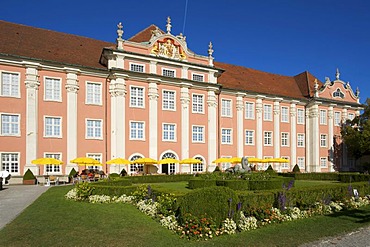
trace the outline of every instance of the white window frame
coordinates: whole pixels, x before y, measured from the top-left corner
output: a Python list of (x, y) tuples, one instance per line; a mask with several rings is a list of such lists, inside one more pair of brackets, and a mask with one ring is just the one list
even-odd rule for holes
[[(297, 147), (305, 147), (305, 134), (303, 133), (297, 133)], [(299, 144), (302, 143), (302, 145)]]
[(325, 157), (320, 157), (320, 167), (325, 168), (327, 168), (327, 158)]
[(322, 109), (320, 109), (320, 125), (327, 125), (327, 111)]
[(305, 168), (305, 157), (297, 157), (297, 164), (299, 168), (304, 170)]
[[(101, 164), (102, 162), (103, 157), (102, 153), (86, 153), (86, 157), (92, 158), (99, 161)], [(92, 169), (96, 170), (95, 169), (101, 170), (104, 168), (101, 166), (97, 166), (91, 165), (93, 166), (89, 165), (91, 166), (86, 166), (87, 169)]]
[[(130, 107), (135, 108), (145, 108), (145, 87), (140, 86), (136, 86), (132, 85), (130, 87), (130, 100), (129, 98), (130, 103)], [(133, 89), (137, 89), (136, 94), (137, 95), (133, 95)], [(142, 97), (138, 95), (139, 90), (141, 91), (142, 89)], [(140, 100), (142, 100), (142, 105), (140, 105)], [(134, 99), (136, 100), (133, 100)]]
[(303, 109), (297, 109), (297, 124), (304, 124), (305, 122), (305, 110)]
[(199, 156), (195, 156), (194, 158), (202, 161), (202, 163), (194, 164), (191, 165), (191, 173), (203, 172), (204, 171), (204, 167), (205, 161), (203, 157)]
[[(58, 77), (44, 76), (44, 101), (51, 101), (62, 102), (62, 78)], [(47, 86), (48, 80), (50, 80), (52, 81), (51, 98), (47, 93)], [(58, 87), (58, 88), (56, 91), (55, 88)], [(56, 85), (57, 83), (57, 87)]]
[[(130, 72), (131, 71), (139, 73), (146, 73), (144, 72), (146, 71), (145, 64), (130, 62), (129, 65)], [(134, 67), (138, 67), (142, 68), (142, 71), (138, 71), (132, 68), (136, 68)]]
[(264, 131), (264, 146), (272, 146), (273, 144), (273, 132), (271, 131)]
[[(233, 140), (232, 135), (233, 137), (233, 132), (232, 128), (221, 128), (221, 144), (226, 144), (230, 145), (233, 144)], [(224, 133), (224, 131), (226, 131), (229, 133)]]
[[(20, 98), (20, 81), (21, 75), (19, 72), (15, 72), (9, 71), (0, 70), (0, 97), (7, 97)], [(16, 86), (14, 90), (13, 89), (12, 84), (12, 80), (10, 80), (10, 90), (9, 88), (10, 93), (9, 95), (5, 95), (3, 91), (4, 91), (3, 88), (4, 83), (3, 80), (3, 74), (5, 74), (16, 75), (18, 80), (17, 80)], [(13, 95), (13, 91), (14, 91), (16, 90), (16, 91)]]
[[(174, 123), (162, 123), (162, 141), (165, 142), (176, 142), (177, 140), (177, 134), (176, 136), (177, 129), (177, 125)], [(172, 126), (174, 127), (173, 130), (165, 130), (165, 126)], [(168, 133), (168, 138), (165, 138), (165, 133), (168, 132), (167, 135)], [(171, 134), (172, 132), (173, 134), (173, 139), (170, 138)]]
[[(103, 119), (96, 119), (90, 118), (86, 118), (85, 121), (85, 139), (100, 140), (104, 139), (103, 138), (103, 129), (104, 131), (103, 124), (104, 124)], [(94, 126), (93, 125), (94, 132), (94, 136), (88, 136), (88, 122), (90, 121), (99, 122), (101, 123), (100, 130), (100, 136), (95, 136), (95, 131), (96, 127)]]
[[(62, 165), (45, 165), (44, 168), (44, 175), (59, 174), (57, 175), (62, 174)], [(44, 152), (44, 157), (47, 158), (54, 158), (60, 160), (62, 160), (62, 153), (60, 152)], [(50, 169), (51, 169), (51, 171), (47, 171)]]
[(272, 105), (270, 104), (264, 104), (263, 107), (263, 111), (264, 121), (272, 121)]
[(140, 154), (135, 154), (131, 156), (129, 160), (133, 163), (129, 165), (129, 170), (127, 171), (129, 174), (133, 174), (137, 173), (145, 171), (144, 170), (144, 164), (142, 164), (134, 163), (135, 160), (141, 158), (143, 158), (144, 157)]
[(221, 116), (224, 117), (232, 117), (232, 101), (231, 99), (227, 99), (223, 98), (225, 99), (221, 99)]
[[(192, 142), (195, 143), (205, 143), (205, 126), (203, 125), (192, 125)], [(198, 129), (196, 130), (202, 130), (200, 131), (194, 131), (194, 128)], [(193, 138), (196, 137), (196, 139)]]
[(9, 162), (9, 170), (7, 170), (12, 176), (13, 175), (20, 175), (20, 162), (21, 158), (20, 156), (20, 152), (0, 152), (0, 170), (3, 171), (7, 169), (2, 168), (4, 167), (3, 159), (3, 155), (16, 155), (17, 157), (17, 162), (13, 162), (16, 163), (17, 163), (16, 170), (17, 171), (12, 171), (12, 161), (5, 163), (8, 164)]
[(320, 147), (327, 147), (327, 135), (325, 134), (320, 134)]
[[(21, 131), (20, 127), (21, 121), (21, 115), (16, 113), (10, 113), (0, 112), (0, 136), (21, 136)], [(4, 126), (3, 120), (3, 116), (9, 116), (11, 117), (16, 116), (18, 120), (17, 127), (17, 131), (16, 133), (12, 133), (12, 127), (15, 123), (11, 121), (9, 124), (10, 124), (9, 129), (9, 133), (7, 133), (3, 132), (3, 124)]]
[[(175, 69), (163, 68), (162, 69), (162, 76), (172, 78), (176, 78), (176, 71)], [(173, 72), (173, 76), (171, 76), (167, 75), (167, 72)]]
[[(289, 163), (282, 163), (281, 166), (282, 169), (289, 169)], [(289, 156), (282, 156), (281, 158), (283, 159), (290, 160)]]
[(341, 122), (341, 112), (335, 111), (334, 114), (334, 125), (336, 126), (340, 126)]
[(287, 132), (281, 132), (281, 146), (284, 147), (289, 147), (289, 133)]
[[(130, 134), (129, 135), (129, 140), (136, 140), (145, 141), (145, 121), (136, 121), (130, 120), (132, 121), (129, 121)], [(131, 125), (135, 123), (136, 124), (136, 128), (135, 129), (131, 128), (134, 127)], [(142, 124), (142, 129), (138, 128), (138, 124)], [(140, 131), (142, 131), (142, 138), (139, 137)], [(135, 131), (135, 135), (133, 138), (132, 133), (134, 131)]]
[(281, 109), (281, 122), (288, 123), (289, 123), (289, 108), (285, 106), (282, 106)]
[[(203, 114), (204, 114), (204, 100), (205, 96), (206, 95), (202, 94), (193, 93), (192, 96), (192, 113)], [(197, 102), (194, 102), (194, 97), (198, 99), (197, 100)], [(200, 104), (198, 101), (200, 99), (200, 97), (202, 102)], [(201, 106), (201, 111), (199, 111), (199, 109)], [(196, 108), (193, 107), (196, 106)], [(195, 109), (197, 110), (194, 110)]]
[[(62, 117), (58, 116), (54, 116), (44, 115), (44, 128), (43, 137), (46, 138), (62, 138), (62, 128), (63, 124)], [(47, 133), (47, 126), (46, 119), (53, 119), (52, 128), (52, 133), (50, 134)], [(59, 131), (59, 135), (54, 134), (56, 125), (55, 127), (54, 119), (58, 119), (60, 120)]]
[(355, 114), (353, 113), (349, 113), (348, 115), (348, 119), (351, 120), (353, 120), (355, 118)]
[[(103, 87), (101, 82), (98, 82), (86, 81), (85, 86), (85, 104), (88, 105), (102, 105), (102, 101)], [(89, 85), (92, 85), (93, 87), (93, 94), (92, 99), (89, 99), (89, 94), (88, 89)], [(95, 95), (97, 95), (96, 88), (99, 88), (100, 91), (98, 96)]]
[[(203, 74), (193, 73), (192, 74), (192, 80), (195, 81), (200, 82), (204, 82), (205, 80), (205, 76)], [(199, 77), (199, 80), (195, 78), (198, 77)], [(201, 81), (200, 79), (201, 77)]]
[(252, 102), (245, 102), (245, 119), (255, 119), (254, 108), (255, 110), (254, 104), (256, 103)]
[[(176, 111), (176, 92), (175, 90), (171, 90), (163, 89), (162, 92), (162, 110), (172, 111)], [(167, 93), (172, 94), (173, 94), (173, 99), (166, 98), (165, 96)], [(166, 105), (165, 103), (167, 100), (167, 107), (164, 106)], [(171, 102), (173, 106), (171, 109)]]
[[(253, 130), (246, 129), (245, 132), (245, 145), (254, 145), (254, 135), (255, 131)], [(247, 133), (251, 133), (252, 134), (251, 136), (247, 136)]]
[[(271, 163), (263, 163), (263, 169), (267, 169), (271, 164), (271, 167), (273, 167), (273, 164)], [(270, 156), (264, 156), (263, 159), (271, 159), (274, 157)]]

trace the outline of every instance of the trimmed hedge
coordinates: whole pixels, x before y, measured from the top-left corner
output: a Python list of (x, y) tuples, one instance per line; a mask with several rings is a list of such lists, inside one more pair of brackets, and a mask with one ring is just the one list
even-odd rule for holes
[(194, 175), (190, 174), (181, 174), (179, 175), (156, 175), (136, 176), (132, 176), (125, 178), (132, 181), (132, 183), (156, 183), (171, 182), (175, 182), (188, 181), (192, 178), (194, 178)]
[(294, 179), (299, 180), (320, 180), (335, 181), (339, 181), (345, 183), (355, 182), (366, 181), (370, 181), (370, 175), (368, 174), (352, 173), (345, 172), (347, 173), (340, 173), (332, 172), (330, 173), (280, 173), (279, 175), (283, 176), (284, 177), (294, 177)]
[(120, 196), (124, 194), (129, 195), (131, 195), (137, 188), (137, 186), (121, 186), (103, 185), (95, 183), (91, 185), (94, 189), (93, 194), (96, 195), (101, 195), (116, 196)]
[(214, 220), (216, 225), (220, 226), (223, 220), (227, 218), (233, 218), (235, 222), (238, 220), (239, 214), (237, 214), (237, 205), (239, 201), (238, 196), (235, 191), (229, 188), (218, 186), (220, 187), (211, 187), (196, 189), (190, 192), (182, 197), (178, 200), (179, 210), (178, 209), (180, 222), (183, 222), (187, 214), (190, 214), (196, 217), (201, 218), (206, 217), (206, 218), (210, 217)]
[(287, 184), (286, 185), (292, 180), (292, 178), (288, 178), (279, 177), (275, 178), (272, 178), (268, 180), (259, 180), (249, 181), (249, 189), (252, 190), (267, 190), (278, 189), (283, 188), (283, 184)]
[(130, 186), (132, 185), (132, 181), (125, 178), (116, 178), (118, 179), (110, 180), (105, 180), (98, 183), (97, 183), (98, 185), (109, 186)]
[(339, 181), (342, 182), (346, 183), (357, 182), (366, 181), (370, 181), (370, 175), (368, 174), (349, 173), (346, 173), (344, 174), (340, 173), (339, 176)]
[(234, 190), (249, 190), (249, 182), (251, 181), (245, 180), (217, 180), (216, 184), (218, 185), (216, 186), (224, 186), (230, 188)]
[(214, 179), (205, 179), (193, 178), (188, 181), (188, 187), (191, 189), (205, 188), (206, 187), (216, 186), (216, 180)]

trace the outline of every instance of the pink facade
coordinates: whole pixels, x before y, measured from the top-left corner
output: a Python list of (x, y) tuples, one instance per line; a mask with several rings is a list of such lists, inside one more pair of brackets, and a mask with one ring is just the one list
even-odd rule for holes
[[(9, 170), (13, 176), (21, 176), (28, 168), (38, 175), (50, 174), (67, 175), (71, 169), (84, 169), (69, 161), (74, 158), (86, 156), (98, 159), (103, 165), (100, 169), (110, 173), (120, 173), (123, 167), (130, 173), (191, 173), (213, 171), (217, 164), (211, 162), (220, 157), (229, 157), (286, 158), (291, 162), (282, 164), (271, 164), (277, 171), (290, 172), (296, 163), (303, 171), (326, 172), (338, 169), (351, 170), (351, 160), (344, 151), (335, 150), (336, 143), (340, 141), (340, 125), (345, 121), (359, 114), (361, 108), (357, 91), (353, 92), (349, 84), (340, 80), (338, 71), (335, 80), (322, 83), (310, 74), (300, 74), (294, 77), (281, 76), (237, 66), (214, 62), (213, 48), (210, 44), (207, 56), (195, 54), (188, 50), (184, 36), (171, 34), (170, 28), (166, 34), (155, 26), (151, 26), (126, 41), (119, 34), (116, 43), (105, 43), (85, 38), (77, 42), (75, 36), (63, 36), (64, 40), (56, 33), (51, 33), (63, 49), (63, 43), (67, 42), (72, 46), (84, 43), (84, 50), (63, 50), (64, 57), (37, 52), (41, 48), (33, 47), (34, 54), (28, 54), (29, 50), (11, 48), (18, 35), (1, 52), (0, 62), (1, 84), (0, 99), (1, 129), (0, 142), (1, 170)], [(146, 166), (130, 165), (105, 165), (106, 161), (118, 157), (134, 160), (140, 157), (148, 157), (159, 160), (168, 157), (182, 159), (194, 157), (202, 160), (203, 165), (171, 164)], [(65, 164), (56, 168), (30, 164), (33, 159), (49, 156), (61, 159)], [(19, 32), (42, 35), (43, 30), (5, 22), (1, 22), (2, 27)], [(284, 90), (281, 85), (290, 85), (291, 90)], [(259, 164), (258, 169), (265, 169), (268, 164)], [(52, 41), (46, 40), (42, 47), (47, 47)], [(219, 164), (223, 169), (233, 164)]]

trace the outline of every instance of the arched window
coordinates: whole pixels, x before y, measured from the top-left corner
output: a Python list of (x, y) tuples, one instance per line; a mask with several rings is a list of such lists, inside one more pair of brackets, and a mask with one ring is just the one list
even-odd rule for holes
[[(167, 164), (162, 164), (162, 173), (170, 174), (174, 174), (176, 170), (176, 168), (175, 163), (171, 163)], [(169, 158), (171, 158), (176, 159), (176, 158), (175, 154), (169, 152), (167, 153), (166, 153), (162, 155), (162, 159)]]
[(339, 97), (343, 99), (344, 97), (344, 93), (342, 93), (342, 92), (339, 88), (334, 92), (333, 93), (333, 97), (336, 98), (334, 97)]
[(200, 157), (195, 157), (195, 159), (197, 159), (203, 162), (198, 164), (193, 164), (192, 167), (192, 172), (203, 172), (203, 167), (204, 167), (203, 163), (204, 165), (204, 160)]
[[(130, 172), (133, 173), (143, 172), (144, 170), (144, 165), (142, 164), (135, 164), (135, 163), (130, 165)], [(135, 155), (129, 160), (132, 162), (140, 158), (141, 158), (143, 157), (139, 155)]]

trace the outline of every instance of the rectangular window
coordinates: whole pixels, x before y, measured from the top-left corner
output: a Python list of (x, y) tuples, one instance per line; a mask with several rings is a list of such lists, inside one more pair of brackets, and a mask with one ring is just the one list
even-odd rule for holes
[(340, 126), (341, 120), (341, 113), (339, 112), (334, 112), (334, 125), (336, 126)]
[[(281, 166), (283, 169), (288, 169), (289, 167), (289, 163), (282, 163)], [(283, 159), (289, 160), (289, 157), (285, 156), (282, 156)]]
[(165, 90), (163, 91), (162, 108), (164, 110), (175, 110), (175, 92), (173, 91), (169, 91)]
[(204, 95), (194, 94), (192, 96), (192, 112), (195, 113), (203, 113), (204, 111)]
[(163, 124), (163, 141), (176, 141), (176, 128), (175, 124)]
[(12, 174), (19, 173), (19, 164), (20, 162), (18, 153), (1, 153), (1, 170), (3, 171), (7, 171)]
[(132, 122), (134, 121), (130, 122), (130, 140), (143, 140), (145, 139), (144, 134), (144, 122)]
[(323, 134), (321, 134), (320, 137), (320, 147), (326, 147), (327, 145), (327, 135)]
[(246, 130), (245, 133), (245, 144), (248, 145), (253, 145), (254, 143), (254, 131), (250, 130)]
[[(47, 174), (50, 173), (61, 173), (61, 166), (59, 165), (46, 165), (45, 167), (45, 171)], [(53, 158), (59, 160), (61, 160), (61, 154), (59, 153), (46, 153), (45, 156), (45, 158)]]
[(327, 111), (325, 110), (320, 110), (320, 124), (322, 125), (326, 125), (327, 123)]
[(195, 142), (204, 142), (204, 127), (202, 126), (193, 126), (192, 129), (192, 141)]
[(61, 101), (61, 80), (56, 78), (45, 78), (45, 92), (44, 99), (48, 101)]
[(298, 157), (297, 160), (298, 167), (301, 169), (305, 169), (305, 158), (303, 157)]
[(248, 102), (246, 102), (245, 105), (245, 118), (248, 119), (254, 119), (254, 103)]
[(165, 69), (162, 70), (162, 75), (166, 77), (175, 77), (175, 70)]
[(265, 131), (264, 134), (264, 145), (267, 146), (272, 146), (272, 132), (270, 131)]
[(130, 106), (133, 107), (138, 107), (143, 108), (144, 106), (144, 88), (140, 87), (136, 87), (132, 86), (130, 88)]
[(102, 120), (93, 120), (89, 119), (87, 120), (86, 121), (86, 138), (89, 139), (102, 139)]
[(289, 122), (289, 111), (288, 107), (281, 107), (281, 122), (287, 122), (285, 123)]
[(320, 160), (320, 166), (323, 167), (327, 167), (327, 158), (325, 157), (321, 157)]
[(224, 144), (232, 144), (232, 129), (221, 129), (221, 143)]
[(232, 115), (231, 108), (232, 110), (231, 101), (231, 100), (226, 99), (222, 99), (221, 102), (221, 116), (226, 117), (231, 117)]
[(2, 96), (19, 97), (19, 83), (20, 79), (19, 78), (19, 74), (15, 73), (2, 72), (1, 75), (1, 80), (0, 85), (1, 83), (0, 90), (0, 95)]
[(15, 114), (1, 114), (1, 135), (14, 136), (20, 135), (20, 116)]
[(263, 106), (264, 110), (264, 120), (267, 121), (272, 121), (272, 106), (270, 105), (265, 105)]
[(305, 135), (303, 134), (297, 134), (297, 147), (304, 147), (305, 139)]
[[(87, 157), (92, 158), (100, 162), (101, 164), (102, 162), (102, 154), (100, 153), (89, 153), (88, 152)], [(90, 166), (92, 165), (85, 167), (88, 169), (93, 169), (102, 170), (102, 166)]]
[(281, 146), (289, 146), (289, 141), (288, 143), (289, 137), (289, 133), (281, 133)]
[(303, 109), (297, 109), (297, 124), (304, 124), (305, 122), (305, 114)]
[(144, 65), (140, 64), (138, 64), (130, 63), (130, 69), (131, 71), (143, 73), (144, 71)]
[(348, 114), (348, 119), (353, 120), (355, 116), (355, 114), (351, 113)]
[(203, 82), (204, 80), (204, 76), (202, 75), (197, 74), (193, 74), (192, 77), (194, 81)]
[(61, 137), (62, 122), (60, 117), (45, 117), (44, 120), (44, 137)]
[(102, 99), (101, 101), (102, 95), (102, 84), (98, 83), (92, 83), (88, 82), (86, 85), (86, 104), (94, 104), (101, 105)]

